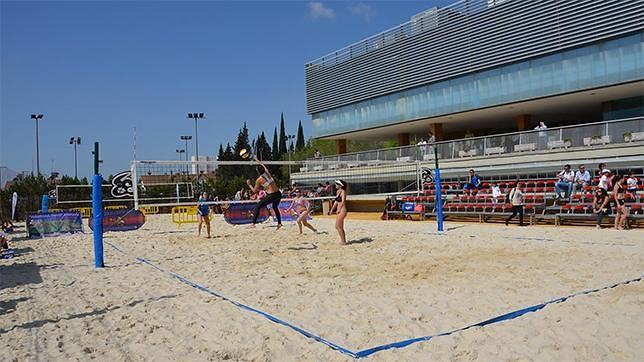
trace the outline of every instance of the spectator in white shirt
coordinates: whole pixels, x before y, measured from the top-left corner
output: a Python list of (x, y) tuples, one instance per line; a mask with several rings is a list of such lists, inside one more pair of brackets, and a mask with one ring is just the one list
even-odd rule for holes
[(627, 184), (627, 189), (630, 193), (635, 194), (635, 193), (638, 189), (638, 181), (637, 177), (635, 177), (633, 172), (631, 170), (628, 175), (629, 175), (629, 177), (626, 184)]
[(540, 124), (535, 127), (535, 130), (543, 130), (547, 129), (547, 127), (543, 121), (541, 121), (538, 123)]
[(495, 205), (498, 201), (498, 198), (503, 195), (502, 194), (499, 187), (496, 183), (492, 183), (491, 186), (492, 195), (493, 197), (492, 201)]
[(582, 189), (586, 186), (590, 185), (590, 181), (591, 177), (589, 171), (586, 170), (584, 165), (580, 165), (578, 171), (576, 171), (575, 176), (574, 183), (575, 181), (575, 191)]
[(611, 181), (610, 174), (610, 170), (608, 169), (602, 169), (601, 173), (602, 175), (600, 178), (598, 186), (608, 192), (610, 189), (610, 179)]
[(575, 177), (575, 173), (571, 170), (571, 166), (568, 164), (564, 166), (564, 168), (559, 174), (559, 181), (555, 185), (556, 198), (559, 199), (561, 198), (561, 191), (564, 190), (565, 194), (564, 198), (570, 199), (572, 195), (573, 184)]

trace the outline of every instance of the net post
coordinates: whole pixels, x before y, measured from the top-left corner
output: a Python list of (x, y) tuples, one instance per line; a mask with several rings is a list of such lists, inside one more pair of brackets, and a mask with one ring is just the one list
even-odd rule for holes
[(133, 188), (134, 208), (135, 210), (139, 210), (138, 186), (137, 175), (137, 173), (136, 160), (133, 160), (131, 164), (131, 175)]
[(435, 200), (436, 206), (437, 231), (442, 233), (443, 229), (443, 221), (442, 198), (442, 192), (440, 176), (440, 172), (438, 158), (437, 146), (435, 143), (433, 146), (434, 150), (435, 172), (434, 179), (436, 194)]
[(93, 229), (94, 245), (95, 267), (100, 268), (104, 267), (103, 252), (103, 220), (102, 197), (102, 176), (99, 174), (95, 174), (93, 178), (92, 204), (93, 210)]

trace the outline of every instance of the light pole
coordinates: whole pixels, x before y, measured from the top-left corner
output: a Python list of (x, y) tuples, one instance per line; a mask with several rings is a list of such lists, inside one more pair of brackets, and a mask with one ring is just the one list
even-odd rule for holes
[(198, 144), (198, 132), (197, 121), (200, 119), (204, 119), (205, 117), (204, 113), (188, 113), (187, 116), (188, 119), (194, 119), (195, 123), (195, 147), (196, 167), (197, 183), (199, 180), (199, 166), (198, 161), (199, 163)]
[(176, 149), (176, 154), (177, 152), (179, 161), (183, 160), (182, 159), (182, 158), (181, 154), (185, 153), (185, 149)]
[[(184, 141), (185, 141), (185, 158), (187, 162), (188, 160), (189, 155), (188, 148), (188, 141), (192, 140), (192, 136), (188, 135), (183, 135), (179, 138)], [(190, 165), (186, 164), (186, 175), (189, 175), (189, 166)]]
[(40, 176), (39, 152), (39, 120), (43, 119), (43, 114), (31, 114), (31, 119), (35, 120), (36, 124), (36, 149), (37, 169), (37, 175)]
[(288, 167), (288, 173), (289, 181), (290, 183), (291, 169), (291, 160), (292, 146), (291, 148), (292, 140), (297, 136), (293, 135), (287, 135), (287, 142), (289, 162)]
[(69, 143), (74, 145), (74, 155), (75, 175), (75, 179), (78, 179), (77, 174), (77, 145), (80, 145), (81, 143), (81, 138), (79, 137), (71, 137)]

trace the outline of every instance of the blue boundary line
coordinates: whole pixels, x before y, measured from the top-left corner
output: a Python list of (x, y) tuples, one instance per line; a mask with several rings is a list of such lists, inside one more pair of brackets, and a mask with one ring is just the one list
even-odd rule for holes
[(517, 318), (531, 312), (535, 312), (542, 309), (548, 305), (561, 303), (576, 296), (585, 295), (620, 286), (642, 281), (644, 278), (644, 274), (638, 277), (599, 288), (587, 290), (571, 294), (567, 296), (561, 297), (494, 317), (480, 322), (446, 332), (420, 337), (413, 338), (377, 346), (365, 349), (355, 352), (329, 341), (302, 328), (280, 319), (268, 313), (229, 298), (202, 285), (194, 282), (178, 274), (163, 268), (141, 257), (136, 257), (129, 254), (114, 244), (106, 241), (104, 242), (109, 245), (116, 251), (124, 255), (135, 259), (140, 263), (145, 264), (164, 273), (168, 274), (179, 281), (201, 291), (226, 301), (242, 309), (259, 315), (273, 322), (287, 327), (303, 335), (327, 346), (347, 356), (354, 358), (364, 358), (381, 351), (403, 348), (413, 344), (431, 340), (436, 337), (447, 336), (476, 327), (481, 327), (503, 321)]

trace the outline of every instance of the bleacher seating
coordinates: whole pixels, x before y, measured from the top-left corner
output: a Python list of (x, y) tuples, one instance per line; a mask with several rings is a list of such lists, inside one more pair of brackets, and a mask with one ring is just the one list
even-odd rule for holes
[[(570, 202), (562, 201), (555, 202), (555, 190), (556, 176), (548, 178), (527, 178), (517, 180), (523, 186), (525, 194), (524, 202), (526, 219), (531, 223), (540, 221), (547, 222), (553, 221), (558, 225), (571, 220), (594, 224), (597, 216), (592, 212), (593, 186), (587, 186), (573, 194)], [(441, 196), (443, 208), (443, 213), (446, 218), (473, 218), (483, 221), (493, 220), (497, 217), (507, 217), (511, 212), (512, 206), (505, 202), (505, 196), (515, 185), (517, 181), (499, 180), (482, 182), (480, 190), (464, 191), (461, 182), (455, 181), (445, 181), (441, 183)], [(435, 216), (436, 188), (434, 183), (426, 183), (421, 194), (399, 196), (398, 201), (403, 202), (412, 202), (423, 206), (427, 216)], [(626, 203), (630, 208), (630, 222), (636, 222), (644, 218), (644, 184), (643, 177), (639, 175), (638, 192), (626, 195)], [(498, 185), (502, 194), (495, 201), (490, 188), (493, 182)], [(607, 223), (612, 222), (614, 211), (605, 217)], [(593, 185), (598, 184), (598, 178), (591, 180)], [(612, 197), (611, 191), (608, 197)]]

